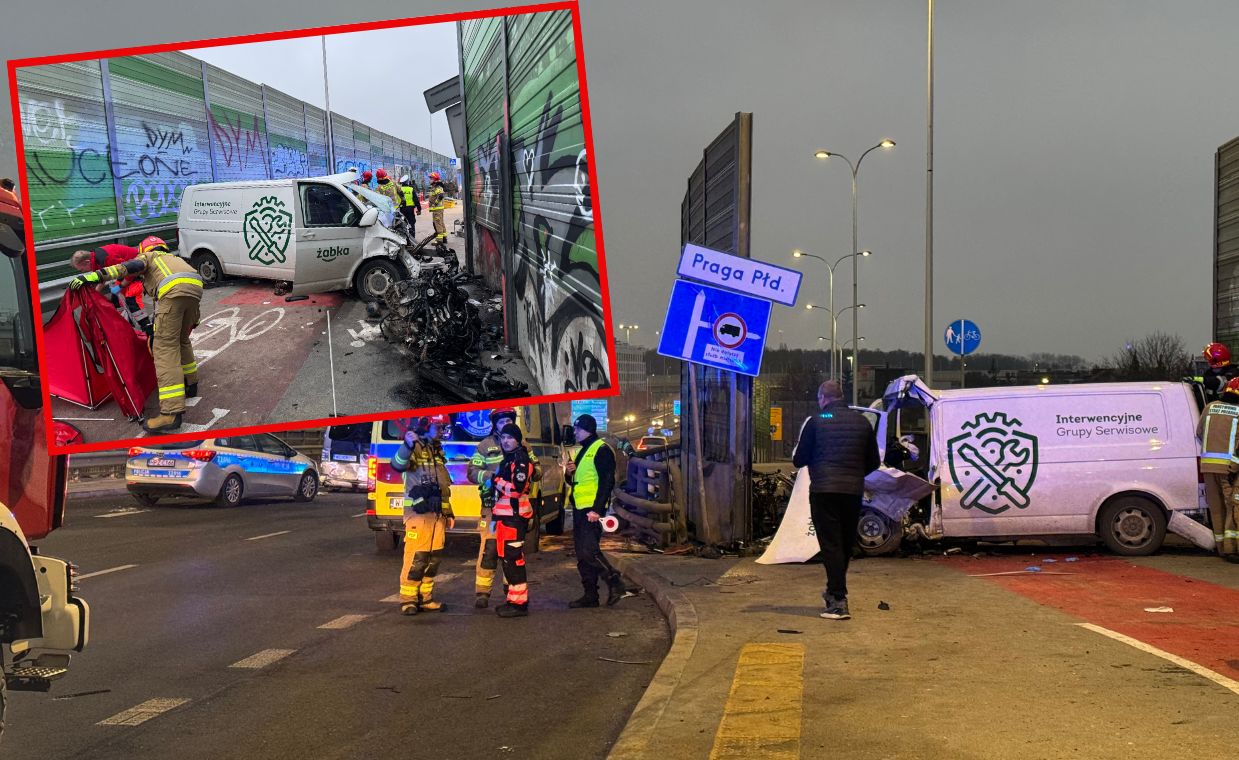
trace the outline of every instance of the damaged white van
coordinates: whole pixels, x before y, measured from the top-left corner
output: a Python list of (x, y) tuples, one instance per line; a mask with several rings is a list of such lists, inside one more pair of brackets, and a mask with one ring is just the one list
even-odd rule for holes
[(407, 250), (405, 237), (387, 228), (394, 211), (385, 197), (350, 184), (356, 172), (321, 177), (261, 180), (191, 185), (184, 190), (178, 218), (180, 256), (187, 257), (206, 283), (219, 282), (224, 276), (246, 276), (291, 284), (291, 294), (297, 295), (353, 288), (364, 301), (377, 301), (392, 283), (417, 273), (417, 264)]
[(880, 450), (903, 436), (912, 435), (920, 449), (919, 463), (904, 466), (935, 486), (931, 495), (907, 511), (866, 509), (860, 531), (861, 550), (874, 555), (893, 551), (902, 537), (979, 539), (997, 541), (1059, 537), (1098, 537), (1116, 554), (1132, 556), (1157, 552), (1169, 528), (1208, 548), (1212, 535), (1197, 519), (1207, 514), (1198, 475), (1196, 429), (1203, 400), (1192, 384), (1167, 382), (1024, 386), (932, 391), (913, 374), (894, 381), (885, 392), (875, 419)]

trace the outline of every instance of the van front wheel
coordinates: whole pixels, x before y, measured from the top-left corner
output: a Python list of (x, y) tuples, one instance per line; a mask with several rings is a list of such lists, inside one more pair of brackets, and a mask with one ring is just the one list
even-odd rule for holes
[(398, 265), (394, 262), (384, 258), (379, 258), (364, 263), (359, 269), (355, 277), (355, 289), (360, 299), (365, 302), (375, 302), (381, 300), (386, 292), (393, 284), (401, 279), (401, 271)]
[(1136, 496), (1119, 497), (1106, 504), (1101, 510), (1098, 522), (1099, 534), (1109, 549), (1116, 554), (1124, 556), (1143, 556), (1152, 554), (1159, 550), (1165, 538), (1167, 523), (1166, 516), (1158, 505), (1147, 499)]
[(191, 265), (195, 268), (205, 284), (212, 285), (222, 282), (224, 277), (219, 260), (214, 254), (206, 251), (195, 252), (191, 258)]
[(875, 509), (862, 507), (857, 528), (857, 546), (862, 556), (881, 556), (894, 553), (902, 543), (902, 525), (891, 520)]

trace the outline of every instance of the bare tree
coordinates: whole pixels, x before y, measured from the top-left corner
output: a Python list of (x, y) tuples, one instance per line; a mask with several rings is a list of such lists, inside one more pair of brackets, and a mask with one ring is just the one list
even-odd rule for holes
[(1124, 348), (1107, 361), (1114, 368), (1118, 378), (1126, 380), (1178, 380), (1192, 372), (1192, 357), (1181, 337), (1160, 332), (1156, 332), (1136, 340), (1128, 341)]

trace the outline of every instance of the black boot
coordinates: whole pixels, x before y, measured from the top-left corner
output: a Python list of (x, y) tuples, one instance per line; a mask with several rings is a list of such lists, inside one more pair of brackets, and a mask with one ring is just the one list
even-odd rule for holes
[(599, 600), (597, 596), (591, 596), (587, 594), (579, 598), (568, 603), (568, 607), (571, 609), (588, 608), (595, 608), (599, 606)]
[(609, 582), (609, 590), (606, 605), (611, 606), (615, 605), (618, 601), (624, 597), (626, 590), (620, 578), (617, 577)]
[(192, 398), (197, 397), (198, 393), (198, 386), (197, 382), (186, 384), (186, 390), (185, 394), (187, 398)]
[(496, 608), (496, 612), (499, 617), (505, 618), (522, 617), (528, 615), (528, 604), (519, 604), (505, 603)]

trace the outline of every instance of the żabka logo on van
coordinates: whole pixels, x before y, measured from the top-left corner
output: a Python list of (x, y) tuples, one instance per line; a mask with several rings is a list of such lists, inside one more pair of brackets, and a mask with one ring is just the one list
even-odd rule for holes
[(999, 514), (1013, 507), (1023, 509), (1029, 505), (1029, 492), (1035, 480), (1038, 460), (1038, 443), (1036, 437), (1021, 430), (1022, 424), (1019, 420), (1009, 420), (1004, 412), (978, 414), (973, 421), (962, 425), (963, 433), (948, 441), (948, 455), (951, 474), (955, 487), (961, 491), (961, 507), (965, 509), (975, 508), (990, 514)]
[(286, 210), (284, 203), (274, 196), (267, 196), (259, 199), (246, 214), (243, 220), (243, 238), (251, 259), (265, 265), (286, 262), (285, 253), (291, 239), (292, 225), (292, 214)]

